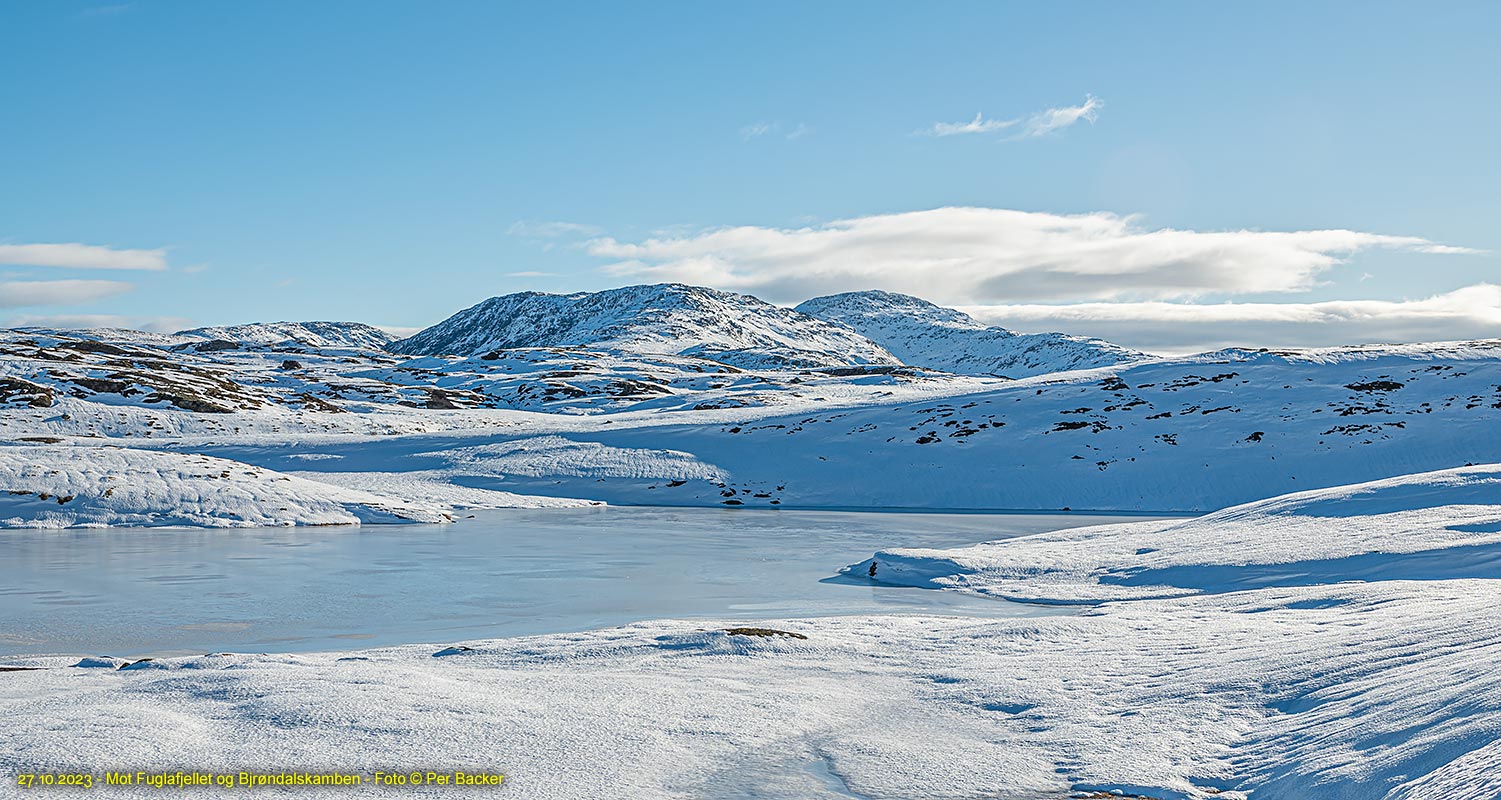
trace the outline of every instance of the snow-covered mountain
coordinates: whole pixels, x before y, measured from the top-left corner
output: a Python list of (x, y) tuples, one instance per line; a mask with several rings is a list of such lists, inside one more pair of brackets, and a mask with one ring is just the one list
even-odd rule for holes
[(961, 374), (996, 375), (1017, 378), (1070, 370), (1109, 366), (1142, 360), (1145, 354), (1098, 339), (1055, 333), (1020, 335), (1002, 328), (986, 325), (957, 310), (941, 307), (916, 297), (877, 290), (830, 295), (811, 299), (795, 307), (799, 312), (850, 328), (885, 348), (907, 365)]
[(294, 346), (320, 348), (347, 348), (380, 349), (396, 338), (374, 326), (362, 323), (324, 321), (290, 322), (286, 321), (196, 328), (177, 332), (177, 336), (204, 339), (230, 341), (243, 344), (267, 346)]
[[(736, 296), (672, 286), (617, 291), (617, 313), (553, 318), (556, 339), (612, 333), (600, 346), (483, 349), (496, 341), (488, 328), (478, 356), (405, 356), (374, 349), (242, 346), (205, 338), (0, 331), (0, 446), (119, 443), (194, 452), (302, 474), (329, 472), (356, 489), (411, 483), (401, 475), (421, 463), (424, 493), (437, 486), (650, 505), (1061, 509), (1200, 511), (1286, 492), (1497, 460), (1501, 449), (1501, 340), (1269, 352), (1233, 350), (1016, 379), (957, 375), (889, 364), (790, 370), (786, 358), (762, 358), (768, 369), (741, 368), (671, 348), (721, 356), (732, 343), (746, 362), (768, 319), (808, 325), (821, 350), (794, 350), (819, 363), (886, 352), (851, 331)], [(520, 302), (569, 307), (601, 298), (540, 295)], [(764, 325), (753, 334), (707, 317), (711, 312)]]
[(899, 365), (899, 360), (883, 348), (851, 330), (744, 295), (679, 284), (656, 284), (566, 295), (526, 292), (491, 298), (418, 333), (387, 345), (389, 351), (405, 354), (477, 356), (505, 348), (586, 347), (603, 350), (696, 356), (743, 368), (810, 368), (864, 365)]

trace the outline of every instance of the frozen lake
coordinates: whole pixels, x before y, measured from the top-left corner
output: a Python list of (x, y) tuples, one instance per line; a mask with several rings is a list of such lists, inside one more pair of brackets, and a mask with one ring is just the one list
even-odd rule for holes
[(656, 618), (766, 618), (902, 612), (998, 616), (1063, 613), (1059, 610), (918, 589), (874, 586), (835, 578), (838, 569), (889, 546), (951, 547), (1060, 528), (1141, 519), (1082, 515), (941, 514), (610, 507), (606, 508), (482, 511), (453, 525), (219, 530), (156, 530), (0, 531), (0, 655), (59, 653), (136, 657), (227, 651), (310, 651), (420, 642), (429, 643), (591, 629)]

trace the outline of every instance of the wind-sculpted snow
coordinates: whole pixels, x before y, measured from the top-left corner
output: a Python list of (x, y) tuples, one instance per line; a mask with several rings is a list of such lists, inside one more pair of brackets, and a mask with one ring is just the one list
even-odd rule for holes
[[(1492, 464), (1401, 477), (1280, 497), (1239, 506), (1185, 522), (1155, 522), (1068, 530), (951, 550), (887, 550), (846, 569), (847, 574), (889, 583), (948, 588), (1036, 602), (1109, 603), (1090, 613), (1099, 619), (1129, 622), (1132, 640), (1109, 654), (1109, 666), (1144, 694), (1209, 681), (1184, 701), (1209, 702), (1212, 714), (1241, 716), (1234, 729), (1201, 731), (1222, 744), (1227, 754), (1173, 779), (1144, 781), (1126, 769), (1098, 783), (1104, 787), (1135, 784), (1148, 796), (1201, 795), (1217, 788), (1248, 790), (1252, 798), (1457, 798), (1501, 796), (1501, 755), (1494, 736), (1501, 723), (1501, 679), (1487, 665), (1501, 654), (1501, 623), (1490, 606), (1501, 577), (1501, 465)], [(1198, 706), (1179, 714), (1163, 712), (1174, 732), (1188, 731)], [(1154, 668), (1136, 661), (1143, 657), (1159, 659)]]
[(912, 296), (880, 291), (864, 291), (813, 298), (796, 307), (797, 311), (850, 328), (883, 347), (907, 365), (959, 374), (998, 375), (1016, 378), (1073, 370), (1118, 365), (1147, 359), (1146, 354), (1097, 339), (1054, 333), (1019, 335), (1003, 328), (984, 325), (960, 311), (941, 307)]
[(294, 347), (298, 346), (329, 349), (342, 348), (380, 349), (397, 338), (377, 328), (364, 323), (313, 321), (309, 322), (273, 322), (197, 328), (178, 332), (175, 336), (226, 341), (252, 345)]
[(154, 526), (239, 527), (298, 525), (345, 525), (366, 522), (447, 522), (450, 518), (443, 508), (427, 503), (395, 501), (367, 492), (341, 488), (232, 461), (204, 456), (141, 451), (116, 447), (0, 446), (0, 528), (57, 528), (115, 526)]
[(700, 462), (692, 454), (670, 450), (630, 449), (606, 446), (591, 442), (574, 442), (556, 435), (452, 450), (444, 453), (459, 470), (472, 473), (487, 472), (495, 475), (537, 478), (564, 475), (582, 478), (658, 478), (683, 481), (696, 480), (719, 482), (725, 477), (717, 468)]
[(1158, 522), (1073, 529), (954, 550), (890, 550), (848, 568), (849, 574), (873, 575), (882, 582), (957, 588), (1024, 601), (1066, 603), (1217, 593), (1252, 589), (1332, 584), (1350, 580), (1501, 579), (1501, 466), (1487, 464), (1293, 494), (1234, 507), (1184, 522)]
[(488, 299), (406, 339), (388, 344), (389, 351), (406, 354), (479, 356), (499, 349), (553, 347), (585, 347), (641, 353), (689, 355), (747, 369), (776, 369), (899, 364), (892, 355), (860, 335), (846, 329), (751, 297), (681, 284), (657, 284), (567, 295), (526, 292)]

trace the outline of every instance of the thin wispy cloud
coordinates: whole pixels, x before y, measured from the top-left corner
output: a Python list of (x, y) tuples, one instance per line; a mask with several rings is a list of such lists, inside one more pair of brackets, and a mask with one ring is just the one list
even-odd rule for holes
[(1016, 119), (1006, 120), (984, 119), (982, 113), (977, 113), (972, 121), (961, 123), (934, 123), (931, 128), (920, 132), (940, 137), (959, 135), (989, 133), (1010, 128), (1016, 126), (1021, 121)]
[(1021, 135), (1030, 137), (1045, 136), (1069, 127), (1082, 120), (1092, 123), (1097, 119), (1098, 113), (1103, 103), (1090, 94), (1082, 105), (1049, 109), (1035, 114), (1027, 120)]
[(1024, 332), (1061, 331), (1098, 337), (1149, 351), (1169, 353), (1199, 352), (1227, 347), (1282, 347), (1494, 338), (1501, 329), (1501, 285), (1478, 284), (1429, 297), (1409, 300), (1335, 300), (1307, 303), (1221, 303), (1199, 304), (1169, 302), (988, 305), (961, 308), (984, 322)]
[(11, 328), (93, 329), (102, 328), (118, 328), (159, 333), (170, 333), (195, 327), (195, 320), (179, 317), (138, 317), (104, 314), (36, 315), (10, 317), (0, 322), (0, 326)]
[(983, 113), (977, 113), (972, 121), (958, 123), (937, 122), (927, 128), (917, 131), (916, 134), (938, 137), (995, 133), (1003, 131), (1014, 131), (1008, 140), (1046, 136), (1067, 128), (1082, 120), (1092, 123), (1096, 120), (1103, 103), (1092, 95), (1087, 95), (1082, 105), (1050, 108), (1025, 117), (1006, 119), (985, 119)]
[(1325, 273), (1358, 252), (1376, 248), (1442, 254), (1475, 252), (1414, 237), (1341, 230), (1274, 232), (1246, 230), (1204, 231), (1145, 228), (1139, 218), (1106, 212), (1064, 215), (1003, 209), (951, 208), (871, 216), (800, 228), (732, 227), (630, 242), (604, 236), (585, 243), (589, 253), (612, 261), (604, 269), (614, 275), (651, 281), (679, 281), (750, 292), (776, 302), (796, 302), (815, 295), (873, 288), (908, 293), (946, 304), (1013, 303), (1019, 301), (1170, 300), (1307, 290), (1317, 285)]
[(744, 126), (740, 130), (740, 135), (743, 140), (748, 141), (764, 136), (772, 132), (774, 128), (773, 124), (764, 122), (759, 122)]
[(784, 128), (781, 122), (772, 122), (760, 121), (740, 128), (739, 133), (742, 139), (748, 142), (755, 139), (771, 136), (778, 136), (788, 141), (793, 141), (804, 138), (812, 134), (815, 130), (804, 122), (799, 122), (784, 134)]
[(101, 5), (84, 9), (76, 13), (75, 18), (80, 19), (95, 19), (118, 16), (134, 9), (134, 3), (120, 3), (122, 4)]
[(0, 264), (40, 267), (161, 271), (167, 269), (165, 249), (142, 250), (138, 249), (123, 249), (74, 243), (46, 243), (42, 244), (0, 244)]
[(506, 231), (509, 235), (541, 239), (559, 238), (577, 236), (597, 236), (604, 232), (602, 228), (594, 225), (562, 221), (523, 221), (514, 222)]
[(0, 282), (0, 308), (15, 308), (37, 306), (72, 305), (83, 304), (118, 295), (132, 290), (134, 285), (126, 282), (105, 280), (54, 280), (50, 281), (20, 281)]
[(505, 277), (518, 278), (533, 278), (556, 277), (556, 273), (541, 271), (519, 271), (513, 272), (505, 273)]

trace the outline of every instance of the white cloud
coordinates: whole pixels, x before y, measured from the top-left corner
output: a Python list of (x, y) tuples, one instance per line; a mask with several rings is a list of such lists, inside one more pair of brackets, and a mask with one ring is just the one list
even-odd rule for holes
[(1082, 119), (1093, 124), (1103, 103), (1091, 95), (1087, 95), (1083, 105), (1048, 109), (1029, 118), (1022, 133), (1026, 136), (1044, 136), (1073, 125)]
[(145, 250), (119, 249), (74, 243), (56, 243), (52, 244), (0, 244), (0, 264), (88, 269), (145, 270), (158, 271), (167, 269), (164, 249)]
[(925, 129), (919, 130), (916, 134), (943, 137), (958, 135), (985, 134), (1021, 127), (1010, 139), (1015, 139), (1045, 136), (1068, 127), (1083, 119), (1093, 124), (1103, 103), (1092, 95), (1087, 95), (1084, 103), (1078, 106), (1070, 106), (1047, 109), (1024, 118), (1004, 119), (985, 119), (982, 113), (977, 113), (972, 121), (961, 123), (938, 122)]
[(1148, 229), (1137, 218), (1105, 212), (1066, 215), (998, 209), (948, 208), (855, 218), (795, 229), (744, 226), (647, 239), (633, 244), (602, 236), (585, 244), (591, 255), (615, 260), (604, 268), (611, 274), (649, 281), (678, 281), (749, 292), (776, 302), (794, 302), (820, 294), (876, 288), (918, 295), (938, 303), (973, 305), (1023, 301), (1158, 300), (1306, 290), (1318, 284), (1320, 275), (1362, 249), (1385, 248), (1444, 254), (1475, 252), (1414, 237), (1335, 230), (1281, 232)]
[(51, 281), (20, 281), (0, 282), (0, 308), (15, 308), (32, 306), (69, 305), (81, 304), (121, 294), (134, 288), (133, 283), (105, 280), (55, 280)]
[(961, 123), (949, 123), (939, 122), (935, 123), (928, 129), (917, 132), (939, 137), (992, 132), (1009, 128), (1016, 125), (1021, 121), (1016, 119), (1008, 120), (983, 119), (983, 113), (977, 113), (972, 121)]
[(800, 139), (813, 133), (813, 129), (805, 124), (800, 122), (793, 130), (786, 134), (785, 138), (790, 141)]
[(530, 278), (555, 277), (556, 273), (540, 271), (520, 271), (516, 272), (505, 273), (505, 277), (518, 278)]
[(1338, 300), (1309, 303), (1245, 303), (1193, 304), (1158, 302), (1056, 305), (1024, 304), (962, 307), (964, 311), (985, 322), (1024, 332), (1058, 331), (1095, 336), (1153, 352), (1195, 352), (1231, 346), (1255, 347), (1328, 346), (1343, 344), (1457, 340), (1501, 337), (1501, 285), (1479, 284), (1417, 300)]

